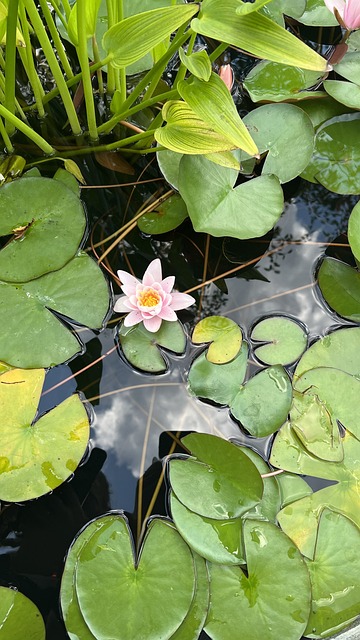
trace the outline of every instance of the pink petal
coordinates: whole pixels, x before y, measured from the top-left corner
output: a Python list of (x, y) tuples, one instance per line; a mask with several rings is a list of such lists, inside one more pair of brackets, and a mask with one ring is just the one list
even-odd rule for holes
[(170, 306), (170, 308), (176, 311), (177, 310), (183, 309), (188, 307), (192, 305), (195, 301), (195, 299), (191, 296), (187, 294), (177, 292), (173, 292), (175, 293), (172, 293), (172, 300)]
[(121, 287), (123, 292), (128, 296), (129, 296), (135, 293), (136, 287), (139, 283), (139, 282), (135, 277), (123, 270), (118, 270), (117, 274), (122, 285)]
[(344, 10), (343, 19), (345, 24), (348, 29), (358, 29), (360, 26), (360, 0), (347, 0), (346, 6)]
[(155, 316), (147, 319), (143, 319), (144, 326), (148, 331), (153, 333), (157, 332), (160, 328), (162, 320), (159, 316)]
[(225, 64), (220, 66), (219, 73), (220, 78), (221, 78), (229, 90), (230, 91), (231, 91), (234, 81), (232, 68), (231, 68), (230, 64)]
[(333, 14), (336, 8), (340, 15), (343, 19), (343, 15), (345, 7), (345, 0), (324, 0), (326, 6)]
[(120, 296), (115, 303), (113, 310), (117, 313), (124, 313), (122, 312), (128, 313), (129, 309), (128, 305), (126, 304), (128, 300), (127, 296), (123, 295), (125, 296)]
[(162, 280), (161, 284), (162, 288), (166, 293), (170, 293), (174, 286), (175, 280), (175, 276), (169, 276)]
[(149, 286), (155, 282), (160, 283), (162, 279), (162, 272), (161, 261), (157, 258), (150, 263), (147, 268), (144, 274), (142, 282), (144, 285)]
[(124, 326), (129, 327), (135, 325), (139, 323), (143, 320), (141, 313), (138, 311), (132, 311), (125, 317), (124, 322)]
[(174, 310), (169, 307), (163, 307), (159, 313), (158, 315), (161, 319), (169, 321), (175, 321), (177, 320), (177, 316)]

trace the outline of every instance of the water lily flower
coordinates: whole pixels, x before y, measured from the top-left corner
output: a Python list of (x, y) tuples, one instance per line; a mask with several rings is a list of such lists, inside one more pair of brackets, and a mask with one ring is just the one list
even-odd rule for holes
[(332, 12), (333, 12), (338, 22), (348, 30), (355, 30), (360, 28), (360, 0), (324, 0), (326, 7)]
[(176, 311), (189, 307), (195, 302), (194, 298), (187, 294), (172, 291), (175, 280), (175, 276), (170, 276), (163, 279), (160, 259), (155, 259), (148, 266), (141, 282), (130, 274), (122, 270), (117, 271), (118, 276), (122, 284), (121, 288), (125, 295), (121, 296), (115, 304), (114, 311), (120, 313), (124, 312), (128, 313), (124, 320), (124, 325), (129, 327), (142, 322), (147, 330), (154, 333), (160, 329), (162, 320), (171, 321), (177, 321)]

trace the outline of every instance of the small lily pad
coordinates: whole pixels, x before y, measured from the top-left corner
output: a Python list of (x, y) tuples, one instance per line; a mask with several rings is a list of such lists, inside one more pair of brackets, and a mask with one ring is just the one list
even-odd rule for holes
[(166, 233), (178, 227), (188, 216), (186, 205), (180, 195), (176, 194), (169, 197), (154, 210), (145, 214), (139, 219), (138, 224), (139, 229), (144, 233), (154, 235)]
[(322, 75), (318, 72), (306, 70), (300, 68), (263, 60), (254, 67), (246, 77), (244, 83), (244, 87), (248, 92), (253, 102), (263, 101), (280, 102), (284, 100), (303, 100), (313, 96), (318, 98), (319, 94), (318, 92), (308, 90), (307, 88), (317, 84)]
[(121, 323), (118, 333), (121, 346), (124, 355), (130, 364), (143, 371), (151, 373), (162, 373), (166, 371), (168, 367), (167, 361), (158, 346), (177, 354), (184, 353), (186, 346), (186, 337), (182, 326), (180, 322), (162, 321), (161, 327), (157, 332), (153, 333), (146, 330), (142, 323), (131, 327), (126, 327)]
[(45, 640), (45, 627), (43, 619), (39, 610), (33, 602), (20, 592), (14, 589), (0, 586), (0, 637), (4, 640), (24, 640), (25, 637), (28, 640)]
[(350, 215), (348, 225), (348, 236), (351, 249), (356, 259), (356, 260), (360, 261), (360, 203), (357, 203), (353, 209)]
[(192, 336), (192, 342), (195, 344), (207, 343), (211, 342), (206, 354), (206, 359), (215, 364), (224, 364), (234, 359), (237, 355), (241, 347), (242, 339), (242, 332), (238, 324), (228, 318), (220, 316), (211, 316), (198, 322), (194, 329)]
[(327, 304), (341, 316), (355, 322), (360, 322), (360, 274), (358, 270), (338, 260), (331, 258), (325, 258), (321, 264), (318, 275), (318, 279), (320, 290)]
[(307, 334), (303, 327), (295, 321), (283, 316), (273, 316), (264, 319), (258, 322), (253, 329), (251, 333), (251, 340), (257, 342), (266, 343), (268, 344), (257, 346), (255, 342), (254, 348), (256, 357), (262, 362), (271, 365), (277, 364), (286, 365), (293, 363), (301, 356), (305, 349), (307, 344)]

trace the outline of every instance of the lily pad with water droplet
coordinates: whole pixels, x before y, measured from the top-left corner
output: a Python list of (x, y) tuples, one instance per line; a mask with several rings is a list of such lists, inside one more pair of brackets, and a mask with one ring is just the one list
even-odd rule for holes
[(325, 258), (322, 262), (319, 270), (318, 277), (319, 286), (322, 294), (329, 306), (341, 316), (355, 322), (360, 322), (360, 274), (358, 270), (338, 260), (331, 258)]
[[(254, 347), (256, 357), (262, 362), (266, 364), (273, 365), (277, 364), (286, 365), (290, 364), (297, 360), (305, 350), (307, 343), (307, 334), (303, 327), (295, 321), (283, 316), (273, 316), (264, 319), (258, 322), (253, 329), (251, 333), (251, 340), (255, 342)], [(256, 342), (265, 343), (258, 346)]]
[(39, 610), (34, 603), (19, 591), (2, 586), (0, 586), (0, 637), (4, 640), (41, 640), (45, 640), (45, 627), (43, 619)]
[(205, 354), (206, 359), (215, 364), (224, 364), (234, 359), (240, 351), (242, 340), (242, 331), (238, 324), (228, 318), (220, 316), (210, 316), (198, 322), (194, 329), (192, 336), (192, 341), (194, 344), (211, 343)]
[(89, 437), (89, 419), (83, 404), (78, 395), (73, 395), (35, 421), (36, 413), (45, 376), (45, 370), (26, 370), (14, 369), (0, 375), (0, 411), (2, 422), (2, 432), (0, 448), (0, 499), (10, 502), (20, 502), (36, 498), (50, 492), (68, 479), (76, 469), (85, 452)]
[(184, 459), (170, 459), (169, 466), (170, 483), (175, 495), (182, 504), (199, 515), (218, 520), (233, 519), (244, 513), (260, 501), (263, 491), (263, 485), (260, 475), (255, 466), (239, 447), (221, 438), (206, 434), (192, 433), (182, 439), (182, 444), (190, 450), (192, 457)]
[(168, 363), (158, 346), (177, 354), (184, 353), (186, 346), (186, 337), (182, 326), (180, 322), (162, 321), (161, 327), (158, 331), (153, 333), (146, 330), (142, 323), (131, 327), (126, 327), (121, 323), (118, 333), (121, 346), (124, 355), (130, 364), (143, 371), (151, 373), (162, 373), (166, 371), (168, 367)]
[(304, 560), (292, 542), (280, 529), (270, 522), (258, 522), (250, 520), (244, 523), (244, 543), (247, 562), (247, 574), (239, 567), (227, 567), (214, 564), (210, 566), (210, 608), (205, 627), (206, 632), (212, 640), (232, 640), (243, 637), (247, 640), (278, 640), (282, 638), (289, 640), (299, 640), (306, 626), (309, 614), (311, 593), (309, 576)]

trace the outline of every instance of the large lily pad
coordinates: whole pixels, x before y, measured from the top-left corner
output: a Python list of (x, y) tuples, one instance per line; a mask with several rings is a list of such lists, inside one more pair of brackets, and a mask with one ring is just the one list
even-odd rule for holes
[(77, 395), (72, 396), (35, 421), (36, 413), (45, 376), (45, 370), (24, 370), (14, 369), (2, 374), (0, 378), (0, 412), (2, 423), (1, 427), (0, 462), (0, 498), (4, 501), (15, 502), (36, 498), (51, 491), (68, 479), (77, 467), (86, 450), (89, 436), (89, 419), (83, 404)]
[[(295, 321), (289, 318), (282, 316), (272, 316), (261, 320), (255, 325), (251, 333), (251, 340), (255, 342), (254, 347), (256, 357), (263, 363), (272, 365), (275, 364), (287, 365), (292, 363), (300, 357), (306, 348), (307, 342), (307, 334), (303, 327)], [(259, 345), (256, 343), (263, 343)]]
[(233, 188), (238, 176), (238, 171), (217, 165), (201, 156), (185, 156), (180, 160), (179, 175), (179, 190), (186, 204), (190, 218), (196, 231), (208, 233), (215, 236), (229, 236), (243, 239), (262, 236), (274, 227), (282, 212), (283, 208), (283, 194), (278, 179), (274, 176), (261, 176)]
[(7, 328), (0, 335), (0, 359), (14, 366), (26, 368), (50, 367), (65, 361), (81, 351), (82, 346), (80, 342), (52, 312), (58, 313), (91, 328), (101, 328), (103, 320), (109, 306), (109, 292), (105, 278), (96, 263), (85, 253), (79, 253), (62, 268), (31, 281), (15, 284), (0, 281), (0, 325)]
[(200, 321), (195, 327), (192, 336), (192, 343), (197, 344), (212, 342), (205, 353), (206, 359), (215, 364), (224, 364), (234, 359), (237, 355), (241, 347), (242, 339), (242, 332), (239, 326), (235, 322), (228, 318), (220, 316), (210, 316)]
[(320, 76), (319, 72), (305, 70), (300, 68), (263, 60), (253, 68), (247, 76), (244, 82), (244, 87), (248, 92), (253, 102), (263, 101), (280, 102), (284, 100), (303, 100), (312, 97), (319, 96), (318, 92), (308, 90), (308, 88), (316, 84), (319, 80)]
[(296, 18), (302, 23), (311, 26), (334, 26), (339, 25), (334, 15), (326, 6), (323, 0), (307, 0), (305, 9), (299, 18), (291, 12), (287, 14)]
[(360, 274), (358, 270), (338, 260), (331, 258), (325, 258), (322, 263), (319, 270), (318, 277), (319, 286), (322, 294), (325, 300), (331, 308), (335, 310), (339, 315), (354, 322), (360, 322)]
[(360, 328), (356, 327), (350, 327), (334, 331), (330, 333), (314, 343), (304, 354), (301, 358), (294, 372), (294, 380), (307, 371), (319, 367), (330, 367), (342, 370), (352, 375), (360, 376)]
[(0, 190), (0, 236), (12, 234), (12, 239), (0, 252), (0, 280), (17, 283), (28, 281), (61, 268), (75, 255), (84, 233), (86, 222), (82, 205), (77, 195), (60, 181), (39, 177), (28, 177), (4, 185)]
[(210, 566), (210, 608), (204, 631), (214, 640), (233, 640), (242, 636), (248, 640), (277, 640), (282, 637), (288, 640), (299, 640), (306, 626), (309, 614), (311, 593), (309, 576), (305, 563), (300, 554), (289, 538), (270, 522), (262, 522), (246, 521), (244, 525), (244, 541), (247, 563), (247, 575), (240, 567)]
[(162, 321), (161, 327), (157, 332), (153, 333), (146, 330), (142, 323), (131, 327), (126, 327), (121, 323), (118, 333), (121, 347), (125, 357), (129, 363), (142, 371), (153, 373), (162, 373), (166, 371), (168, 367), (168, 363), (158, 346), (177, 354), (184, 353), (186, 346), (186, 337), (182, 326), (180, 322)]
[(45, 640), (45, 627), (43, 619), (40, 612), (34, 603), (19, 591), (5, 587), (0, 586), (0, 637), (4, 640), (24, 640), (25, 637), (28, 640)]

